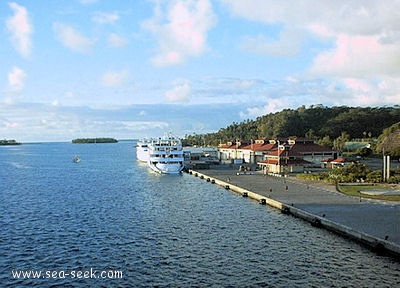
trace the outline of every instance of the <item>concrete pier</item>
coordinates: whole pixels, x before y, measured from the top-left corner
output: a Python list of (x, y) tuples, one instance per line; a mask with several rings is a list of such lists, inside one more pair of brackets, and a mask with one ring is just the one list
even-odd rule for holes
[(302, 181), (293, 177), (288, 178), (263, 175), (259, 172), (244, 174), (238, 174), (236, 169), (223, 166), (201, 172), (189, 169), (190, 174), (225, 188), (231, 191), (281, 210), (285, 214), (289, 214), (307, 221), (316, 227), (324, 228), (363, 244), (378, 252), (388, 253), (400, 259), (400, 221), (400, 203), (365, 199), (345, 195), (338, 192), (334, 186), (318, 182)]

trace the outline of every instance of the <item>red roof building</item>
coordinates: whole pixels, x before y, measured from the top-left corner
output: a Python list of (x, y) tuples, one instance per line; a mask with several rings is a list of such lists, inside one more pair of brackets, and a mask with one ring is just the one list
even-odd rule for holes
[(325, 159), (321, 161), (323, 163), (323, 167), (328, 168), (332, 168), (343, 167), (350, 164), (354, 163), (354, 160), (348, 159), (344, 157), (340, 157), (335, 159), (331, 158)]
[(316, 165), (320, 167), (323, 159), (337, 157), (337, 153), (334, 151), (316, 144), (312, 139), (302, 138), (289, 138), (287, 139), (257, 139), (249, 142), (241, 141), (232, 141), (219, 146), (219, 155), (221, 160), (226, 162), (234, 159), (238, 159), (245, 163), (258, 164), (264, 171), (269, 173), (298, 172), (303, 172), (305, 166)]

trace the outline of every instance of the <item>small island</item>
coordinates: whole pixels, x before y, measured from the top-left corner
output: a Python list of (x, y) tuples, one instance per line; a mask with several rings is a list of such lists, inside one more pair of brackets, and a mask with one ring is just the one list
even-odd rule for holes
[(1, 140), (0, 141), (0, 145), (19, 145), (22, 144), (13, 139), (9, 140), (5, 139)]
[(119, 141), (113, 138), (76, 138), (78, 139), (73, 139), (72, 142), (74, 144), (83, 144), (100, 143), (116, 143)]

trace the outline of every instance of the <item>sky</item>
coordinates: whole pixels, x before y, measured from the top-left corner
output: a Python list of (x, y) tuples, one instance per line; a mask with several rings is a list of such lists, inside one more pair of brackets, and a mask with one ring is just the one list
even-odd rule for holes
[(167, 132), (180, 136), (215, 132), (233, 123), (288, 109), (314, 105), (368, 107), (400, 105), (400, 0), (318, 0), (278, 0), (69, 0), (18, 0), (0, 2), (0, 139), (15, 139), (21, 142), (66, 141), (83, 137), (110, 137), (125, 139), (160, 136)]

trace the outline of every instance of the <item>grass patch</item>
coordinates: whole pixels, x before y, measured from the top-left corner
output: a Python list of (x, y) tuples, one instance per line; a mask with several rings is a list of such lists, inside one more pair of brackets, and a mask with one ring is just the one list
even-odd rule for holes
[(400, 195), (368, 195), (360, 193), (360, 190), (384, 189), (391, 189), (384, 185), (340, 185), (340, 183), (337, 187), (339, 191), (340, 192), (347, 195), (352, 196), (364, 198), (375, 199), (390, 201), (400, 201)]

